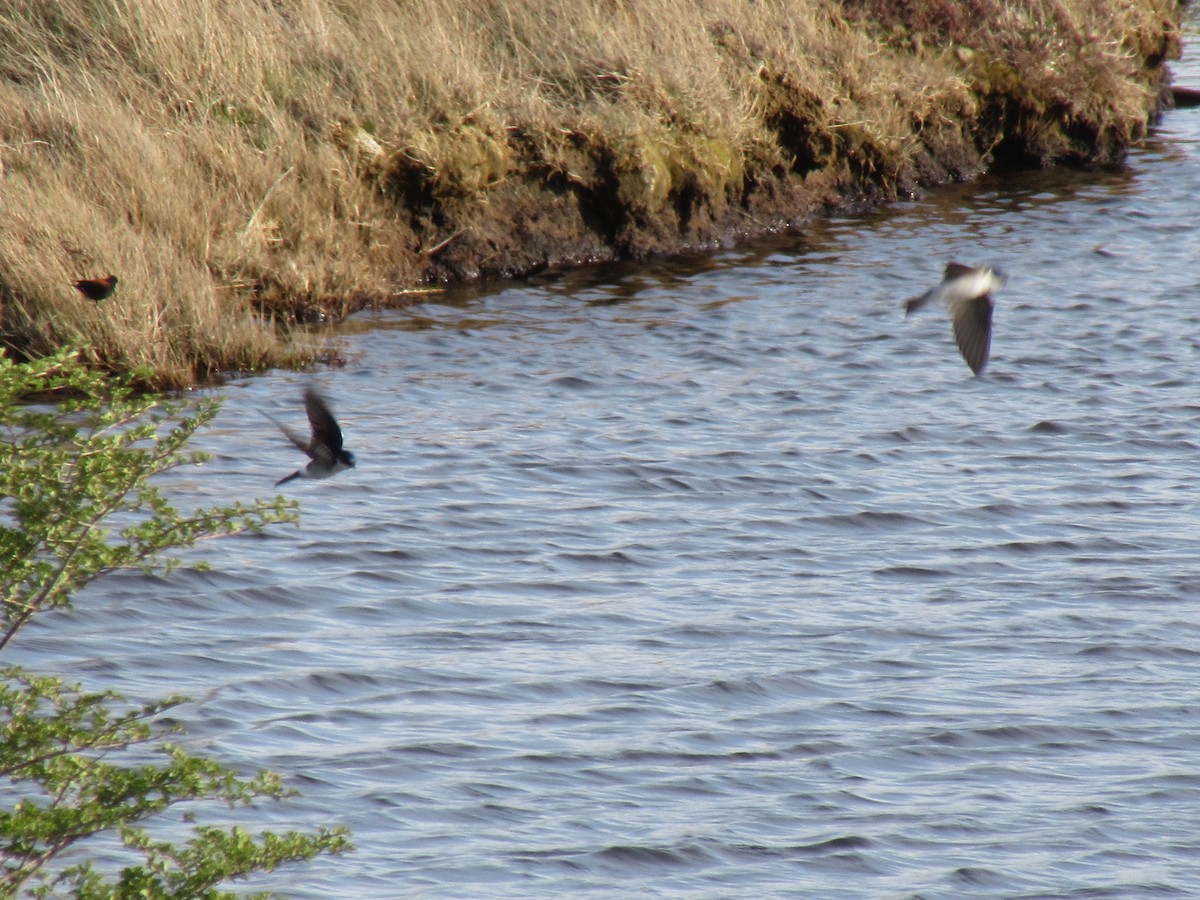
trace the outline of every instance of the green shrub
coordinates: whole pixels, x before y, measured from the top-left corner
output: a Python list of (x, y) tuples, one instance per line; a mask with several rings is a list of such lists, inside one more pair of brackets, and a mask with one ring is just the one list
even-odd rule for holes
[[(95, 692), (10, 665), (0, 675), (0, 897), (26, 892), (82, 897), (212, 898), (233, 896), (215, 888), (231, 879), (350, 847), (343, 829), (251, 835), (241, 828), (194, 825), (185, 844), (156, 839), (150, 829), (167, 824), (155, 815), (191, 800), (210, 811), (214, 800), (232, 806), (290, 795), (273, 773), (263, 771), (248, 780), (210, 759), (194, 756), (169, 741), (174, 729), (155, 721), (160, 712), (187, 699), (175, 696), (137, 707), (112, 691)], [(168, 554), (206, 539), (297, 520), (296, 506), (283, 498), (180, 513), (151, 482), (156, 475), (206, 457), (184, 449), (191, 436), (214, 418), (219, 404), (211, 400), (187, 406), (134, 392), (130, 386), (139, 374), (119, 380), (83, 368), (74, 352), (20, 364), (0, 357), (0, 653), (35, 615), (71, 604), (71, 596), (91, 581), (118, 568), (172, 569), (179, 561)], [(87, 838), (115, 835), (133, 863), (116, 872), (102, 872), (89, 860)]]

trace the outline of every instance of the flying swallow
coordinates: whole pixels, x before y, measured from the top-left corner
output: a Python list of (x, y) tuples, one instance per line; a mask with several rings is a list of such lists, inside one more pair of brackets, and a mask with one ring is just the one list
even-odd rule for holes
[(304, 403), (311, 430), (311, 438), (307, 442), (284, 425), (268, 415), (294, 445), (305, 453), (311, 460), (304, 469), (298, 470), (276, 482), (276, 487), (297, 478), (310, 478), (317, 479), (329, 477), (336, 473), (355, 466), (354, 455), (343, 448), (343, 438), (341, 430), (329, 409), (327, 402), (313, 388), (307, 387), (304, 393)]
[(1005, 284), (1006, 276), (998, 270), (988, 267), (972, 267), (950, 262), (946, 267), (942, 281), (924, 294), (905, 301), (905, 316), (932, 302), (942, 301), (947, 305), (952, 321), (955, 340), (964, 359), (975, 375), (979, 375), (987, 365), (991, 341), (993, 308), (991, 292)]
[(76, 289), (88, 299), (98, 302), (107, 298), (114, 292), (118, 279), (115, 275), (110, 274), (105, 277), (81, 279), (74, 282)]

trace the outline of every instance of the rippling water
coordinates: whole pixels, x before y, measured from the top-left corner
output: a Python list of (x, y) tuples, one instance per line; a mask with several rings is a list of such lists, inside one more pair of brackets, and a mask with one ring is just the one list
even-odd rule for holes
[[(411, 310), (358, 318), (344, 339), (346, 368), (320, 373), (360, 466), (332, 481), (288, 485), (303, 505), (303, 525), (201, 547), (216, 572), (113, 576), (78, 598), (77, 609), (23, 635), (18, 661), (151, 699), (176, 690), (198, 698), (181, 712), (196, 749), (286, 774), (304, 797), (262, 814), (277, 826), (350, 825), (358, 852), (277, 873), (260, 884), (303, 897), (759, 896), (1200, 895), (1200, 530), (1195, 483), (1200, 435), (1200, 247), (1194, 211), (1200, 188), (1200, 110), (1173, 113), (1120, 172), (1044, 173), (982, 181), (863, 217), (820, 223), (807, 234), (696, 258), (554, 275), (492, 291), (448, 291)], [(219, 458), (176, 479), (177, 496), (206, 503), (263, 495), (301, 460), (258, 410), (302, 426), (301, 375), (282, 373), (230, 385), (222, 417), (201, 442)], [(970, 377), (940, 311), (903, 319), (899, 302), (935, 282), (946, 260), (1000, 265), (1011, 280), (998, 296), (992, 362), (985, 378)]]

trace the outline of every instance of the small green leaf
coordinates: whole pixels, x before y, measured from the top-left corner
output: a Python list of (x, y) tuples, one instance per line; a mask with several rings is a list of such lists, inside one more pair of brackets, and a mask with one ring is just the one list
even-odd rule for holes
[[(23, 890), (35, 896), (186, 898), (234, 897), (217, 889), (224, 881), (351, 848), (343, 829), (251, 835), (240, 828), (194, 824), (191, 839), (182, 845), (153, 839), (150, 832), (165, 811), (177, 806), (193, 824), (199, 815), (190, 803), (211, 814), (213, 800), (237, 807), (293, 795), (270, 771), (244, 778), (214, 760), (189, 754), (168, 739), (180, 729), (160, 716), (186, 699), (178, 696), (134, 707), (113, 691), (90, 692), (57, 678), (10, 667), (0, 669), (0, 770), (11, 802), (0, 813), (0, 897)], [(152, 481), (177, 466), (203, 463), (210, 456), (185, 450), (190, 438), (214, 419), (220, 405), (212, 399), (188, 405), (134, 392), (137, 376), (113, 379), (82, 367), (77, 351), (67, 350), (45, 359), (16, 364), (0, 352), (0, 653), (39, 613), (70, 605), (74, 592), (115, 569), (131, 567), (168, 571), (181, 563), (173, 554), (206, 539), (260, 531), (271, 525), (299, 520), (296, 504), (281, 497), (181, 513)], [(88, 840), (102, 834), (118, 834), (136, 862), (117, 872), (99, 870), (87, 857)], [(74, 862), (64, 868), (57, 859), (70, 848)]]

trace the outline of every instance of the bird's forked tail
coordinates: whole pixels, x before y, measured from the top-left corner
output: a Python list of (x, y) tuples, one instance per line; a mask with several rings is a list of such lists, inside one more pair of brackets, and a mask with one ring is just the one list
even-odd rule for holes
[(904, 303), (904, 309), (906, 317), (928, 303), (932, 297), (934, 291), (929, 291), (919, 296), (907, 299)]

